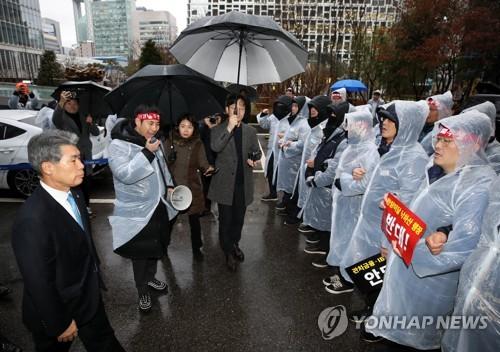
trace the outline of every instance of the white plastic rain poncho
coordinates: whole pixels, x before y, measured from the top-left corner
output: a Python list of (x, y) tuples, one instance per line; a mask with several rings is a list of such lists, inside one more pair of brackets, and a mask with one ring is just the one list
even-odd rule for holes
[[(456, 169), (431, 183), (428, 174), (409, 208), (427, 224), (426, 230), (415, 249), (411, 263), (408, 268), (401, 258), (394, 253), (390, 254), (386, 268), (383, 286), (373, 309), (373, 317), (378, 318), (391, 316), (409, 320), (413, 317), (431, 316), (434, 323), (423, 326), (405, 329), (395, 325), (389, 329), (379, 326), (372, 328), (367, 323), (367, 330), (377, 336), (382, 336), (394, 342), (423, 350), (440, 348), (443, 329), (436, 326), (438, 317), (445, 317), (452, 312), (456, 294), (459, 275), (462, 264), (477, 245), (480, 234), (482, 219), (488, 203), (489, 188), (496, 175), (485, 159), (482, 148), (489, 138), (491, 128), (487, 116), (476, 111), (468, 113), (441, 120), (441, 124), (450, 130), (459, 151), (459, 156)], [(441, 227), (451, 226), (451, 231), (441, 253), (436, 255), (432, 255), (424, 240)], [(439, 127), (437, 123), (432, 136), (436, 136)], [(433, 166), (433, 158), (427, 167)]]
[[(432, 101), (436, 104), (438, 113), (438, 120), (448, 117), (452, 115), (452, 108), (454, 103), (453, 98), (451, 91), (448, 91), (442, 94), (432, 96), (427, 98), (427, 102)], [(422, 146), (426, 152), (429, 156), (434, 153), (432, 137), (432, 133), (428, 133), (420, 142)]]
[[(347, 145), (347, 140), (344, 138), (337, 147), (333, 158), (327, 160), (328, 166), (325, 171), (316, 171), (314, 178), (314, 182), (315, 186), (310, 188), (308, 195), (305, 201), (304, 206), (298, 216), (302, 216), (302, 223), (311, 227), (319, 231), (330, 231), (331, 227), (332, 191), (331, 186), (334, 182), (336, 170), (341, 156)], [(329, 140), (334, 138), (340, 134), (345, 134), (344, 128), (337, 128), (330, 137)]]
[(490, 197), (488, 207), (484, 216), (481, 236), (477, 247), (466, 260), (461, 269), (458, 289), (455, 301), (454, 316), (478, 317), (486, 317), (486, 329), (450, 329), (445, 332), (442, 341), (442, 351), (447, 352), (466, 352), (470, 351), (497, 352), (500, 344), (500, 256), (500, 176), (490, 186)]
[(306, 139), (311, 129), (307, 121), (308, 115), (308, 108), (307, 103), (310, 99), (305, 96), (305, 102), (290, 126), (288, 117), (284, 119), (284, 124), (288, 123), (289, 127), (285, 133), (284, 137), (280, 140), (281, 144), (287, 141), (291, 141), (291, 144), (287, 147), (280, 150), (278, 160), (277, 183), (277, 191), (283, 191), (290, 194), (293, 193), (296, 179), (301, 163), (302, 154)]
[(299, 192), (297, 204), (299, 208), (303, 208), (308, 196), (311, 189), (305, 183), (305, 174), (307, 167), (306, 161), (314, 158), (317, 146), (319, 145), (322, 139), (323, 135), (323, 128), (326, 126), (327, 120), (320, 123), (312, 128), (306, 136), (300, 163), (300, 167), (297, 174), (297, 178), (294, 184), (298, 184), (298, 188), (293, 190), (295, 192)]
[(405, 204), (409, 204), (425, 176), (425, 167), (428, 161), (428, 157), (417, 140), (428, 113), (428, 104), (424, 101), (415, 102), (407, 101), (396, 101), (388, 105), (395, 104), (396, 111), (399, 122), (398, 132), (388, 152), (382, 156), (373, 173), (365, 192), (361, 206), (360, 216), (353, 232), (352, 237), (340, 266), (341, 272), (344, 279), (351, 281), (345, 270), (345, 268), (380, 252), (381, 246), (388, 247), (388, 243), (381, 229), (382, 209), (378, 206), (386, 193), (391, 192), (397, 195)]
[[(108, 147), (109, 165), (112, 172), (116, 199), (114, 203), (113, 215), (109, 217), (113, 238), (113, 249), (117, 249), (129, 241), (147, 225), (160, 201), (165, 204), (168, 212), (169, 219), (173, 219), (177, 212), (163, 196), (166, 192), (165, 181), (168, 187), (174, 185), (163, 155), (160, 149), (155, 154), (155, 159), (151, 163), (141, 151), (145, 147), (120, 139), (114, 139)], [(129, 121), (125, 121), (115, 127), (119, 128)], [(162, 169), (165, 180), (161, 176), (159, 163)]]
[(464, 110), (463, 112), (467, 112), (472, 110), (476, 110), (485, 114), (490, 118), (492, 129), (492, 133), (490, 137), (490, 141), (487, 145), (485, 150), (486, 156), (490, 164), (498, 175), (500, 175), (500, 143), (495, 139), (496, 119), (496, 108), (494, 104), (488, 101), (483, 103), (476, 105)]
[(35, 121), (35, 124), (44, 130), (55, 129), (57, 129), (56, 128), (52, 121), (52, 117), (54, 110), (49, 107), (43, 107), (37, 114)]
[[(330, 250), (327, 257), (328, 264), (332, 266), (338, 266), (340, 263), (350, 240), (359, 215), (362, 200), (366, 187), (374, 169), (379, 160), (379, 156), (375, 142), (375, 135), (373, 127), (373, 118), (370, 110), (363, 110), (361, 111), (347, 114), (345, 118), (348, 132), (347, 147), (341, 155), (335, 178), (340, 180), (341, 192), (334, 184), (332, 187), (332, 210), (330, 244)], [(358, 181), (354, 180), (352, 174), (353, 169), (362, 167), (366, 172), (362, 180)]]
[[(280, 120), (273, 114), (262, 116), (261, 113), (257, 115), (257, 120), (260, 126), (265, 129), (269, 130), (269, 137), (268, 144), (266, 152), (266, 157), (264, 170), (264, 174), (266, 178), (272, 177), (273, 181), (274, 182), (278, 165), (279, 145), (279, 140), (278, 133), (285, 133), (289, 123), (285, 122), (286, 117)], [(272, 156), (273, 158), (273, 175), (268, 175), (268, 167)]]

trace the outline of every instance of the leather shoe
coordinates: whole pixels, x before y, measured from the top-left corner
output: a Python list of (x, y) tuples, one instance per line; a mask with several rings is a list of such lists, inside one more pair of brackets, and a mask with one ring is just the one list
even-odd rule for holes
[(233, 256), (234, 254), (235, 259), (239, 261), (239, 262), (243, 262), (245, 257), (243, 252), (236, 243), (234, 246)]

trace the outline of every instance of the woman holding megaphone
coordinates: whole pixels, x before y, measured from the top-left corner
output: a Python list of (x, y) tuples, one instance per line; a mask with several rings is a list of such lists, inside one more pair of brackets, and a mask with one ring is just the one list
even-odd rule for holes
[[(185, 114), (180, 117), (174, 131), (172, 139), (165, 142), (165, 151), (167, 151), (168, 165), (177, 186), (171, 195), (170, 200), (175, 208), (179, 210), (185, 210), (188, 216), (191, 232), (191, 238), (193, 258), (198, 261), (203, 259), (203, 254), (201, 248), (203, 244), (201, 234), (200, 217), (205, 208), (205, 200), (201, 178), (201, 175), (208, 176), (214, 173), (214, 168), (210, 166), (207, 160), (203, 144), (199, 137), (198, 126), (192, 114)], [(189, 205), (189, 190), (191, 190), (192, 200)], [(188, 189), (181, 187), (186, 186)]]

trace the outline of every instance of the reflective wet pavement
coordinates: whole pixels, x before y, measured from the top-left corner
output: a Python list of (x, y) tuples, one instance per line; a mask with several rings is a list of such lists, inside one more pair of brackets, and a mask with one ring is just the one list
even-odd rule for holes
[[(328, 307), (344, 305), (348, 312), (362, 307), (362, 300), (358, 294), (331, 295), (324, 290), (322, 279), (330, 274), (328, 269), (315, 269), (310, 263), (319, 256), (304, 253), (305, 238), (296, 228), (283, 225), (283, 218), (275, 214), (274, 202), (266, 203), (259, 201), (266, 188), (263, 174), (255, 173), (255, 202), (248, 208), (240, 246), (247, 257), (235, 273), (228, 272), (224, 264), (224, 258), (218, 244), (217, 225), (214, 216), (205, 216), (202, 220), (205, 259), (202, 263), (194, 261), (191, 254), (189, 227), (186, 216), (181, 216), (174, 229), (168, 256), (160, 262), (157, 278), (168, 281), (169, 289), (166, 294), (153, 294), (153, 310), (145, 315), (137, 310), (137, 294), (134, 286), (131, 263), (112, 252), (111, 233), (107, 217), (112, 211), (112, 204), (92, 204), (96, 216), (92, 221), (94, 238), (102, 263), (102, 269), (108, 289), (103, 295), (108, 315), (118, 338), (127, 351), (343, 351), (389, 350), (382, 344), (369, 345), (359, 340), (359, 333), (352, 322), (343, 334), (331, 340), (324, 339), (318, 326), (318, 315)], [(10, 229), (19, 203), (0, 203), (0, 280), (14, 291), (7, 299), (0, 300), (0, 331), (27, 351), (33, 351), (30, 335), (21, 322), (22, 281), (10, 246)], [(105, 175), (95, 183), (95, 190), (102, 197), (112, 198), (111, 179)], [(82, 345), (77, 341), (71, 351), (84, 351)], [(11, 196), (3, 191), (0, 197)]]

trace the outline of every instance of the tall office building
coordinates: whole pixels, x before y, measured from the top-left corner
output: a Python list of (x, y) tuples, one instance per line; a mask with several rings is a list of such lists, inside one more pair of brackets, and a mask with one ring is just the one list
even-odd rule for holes
[(50, 50), (57, 54), (63, 54), (62, 49), (61, 34), (59, 22), (48, 18), (42, 18), (42, 24), (44, 43), (45, 50)]
[(38, 0), (0, 0), (0, 76), (2, 80), (35, 79), (39, 68), (40, 58), (44, 48), (42, 25), (39, 2)]
[(140, 54), (140, 50), (148, 40), (152, 40), (160, 47), (169, 47), (175, 40), (177, 33), (177, 28), (176, 19), (169, 11), (152, 11), (140, 6), (133, 13), (132, 19), (134, 44), (133, 57), (138, 58)]
[(401, 0), (339, 0), (321, 1), (299, 0), (209, 0), (205, 1), (195, 0), (188, 0), (188, 24), (203, 16), (217, 16), (233, 10), (246, 13), (271, 17), (279, 23), (287, 30), (294, 34), (310, 53), (313, 59), (319, 54), (329, 54), (333, 52), (336, 58), (342, 62), (349, 63), (352, 59), (352, 47), (355, 30), (364, 30), (369, 36), (376, 28), (389, 27), (396, 21), (396, 9)]
[(206, 0), (188, 0), (187, 9), (188, 16), (187, 17), (187, 25), (189, 25), (193, 22), (202, 17), (203, 17), (207, 16), (209, 5), (212, 1)]
[(132, 13), (135, 9), (135, 0), (104, 0), (100, 1), (92, 1), (91, 8), (93, 28), (93, 40), (95, 44), (96, 56), (119, 56), (128, 57), (131, 52), (131, 45), (133, 41), (132, 20)]
[(92, 12), (91, 8), (93, 0), (73, 0), (73, 4), (74, 18), (76, 30), (77, 42), (79, 43), (93, 40), (93, 29)]

